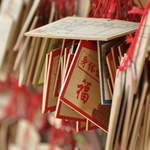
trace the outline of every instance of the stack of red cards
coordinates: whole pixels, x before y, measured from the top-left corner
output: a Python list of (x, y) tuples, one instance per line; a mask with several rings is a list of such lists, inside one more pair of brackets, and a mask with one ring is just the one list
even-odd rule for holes
[[(110, 106), (112, 99), (113, 90), (115, 79), (116, 74), (116, 70), (119, 65), (121, 58), (129, 47), (129, 43), (126, 43), (125, 36), (136, 31), (138, 25), (137, 23), (118, 20), (102, 19), (90, 18), (72, 17), (68, 17), (26, 33), (27, 36), (39, 39), (39, 37), (49, 41), (48, 46), (44, 47), (50, 51), (46, 55), (44, 79), (43, 92), (43, 97), (42, 112), (44, 113), (51, 112), (55, 111), (55, 116), (58, 118), (68, 120), (72, 120), (76, 121), (76, 130), (78, 131), (99, 128), (107, 132), (108, 128), (110, 111)], [(64, 39), (62, 40), (58, 40), (62, 43), (60, 48), (49, 48), (52, 42), (57, 40), (55, 39)]]

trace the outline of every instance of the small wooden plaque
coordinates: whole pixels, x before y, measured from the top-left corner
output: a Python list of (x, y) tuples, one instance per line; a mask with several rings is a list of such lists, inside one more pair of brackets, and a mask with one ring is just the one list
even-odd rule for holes
[(123, 36), (130, 33), (135, 32), (138, 27), (138, 23), (125, 21), (119, 20), (104, 19), (96, 18), (73, 17), (67, 17), (57, 21), (44, 26), (36, 29), (29, 32), (25, 33), (26, 36), (41, 37), (53, 38), (62, 39), (68, 39), (93, 40), (106, 41), (119, 37)]

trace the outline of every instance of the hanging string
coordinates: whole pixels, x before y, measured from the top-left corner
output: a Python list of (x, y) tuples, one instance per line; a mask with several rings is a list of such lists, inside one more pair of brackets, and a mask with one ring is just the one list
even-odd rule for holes
[[(141, 48), (142, 44), (142, 40), (138, 40), (139, 37), (142, 38), (144, 34), (145, 24), (147, 20), (148, 11), (150, 10), (150, 0), (149, 1), (149, 3), (145, 9), (145, 11), (141, 12), (143, 11), (139, 11), (140, 14), (143, 14), (139, 28), (136, 33), (133, 41), (131, 44), (130, 48), (128, 49), (126, 58), (123, 61), (119, 67), (119, 70), (122, 71), (123, 71), (133, 63), (136, 63), (137, 60), (139, 55), (139, 49)], [(138, 55), (136, 57), (135, 62), (133, 62), (133, 58), (135, 51), (136, 50), (138, 51)], [(137, 42), (139, 42), (138, 45), (139, 46), (135, 49)], [(136, 8), (136, 13), (138, 12)], [(141, 31), (142, 29), (142, 33)]]
[(144, 7), (141, 1), (139, 0), (138, 1), (138, 2), (141, 8), (144, 9)]
[[(104, 1), (100, 0), (98, 1), (92, 0), (92, 3), (94, 3), (96, 6), (93, 17), (105, 18), (116, 19), (126, 20), (130, 21), (134, 21), (139, 22), (141, 17), (140, 17), (139, 13), (136, 13), (135, 11), (128, 13), (130, 11), (134, 8), (137, 7), (134, 3), (133, 0), (106, 0)], [(94, 6), (92, 5), (92, 9), (94, 9)], [(143, 9), (143, 7), (140, 8)], [(140, 0), (139, 1), (141, 4)]]
[(102, 5), (102, 0), (99, 0), (99, 2), (95, 11), (95, 12), (93, 16), (94, 18), (97, 17), (99, 11)]

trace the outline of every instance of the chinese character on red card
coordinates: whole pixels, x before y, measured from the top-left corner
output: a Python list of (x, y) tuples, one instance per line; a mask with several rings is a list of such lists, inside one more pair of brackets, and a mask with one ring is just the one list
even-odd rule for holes
[(62, 102), (67, 104), (69, 106), (74, 110), (76, 111), (93, 123), (105, 131), (107, 131), (108, 127), (109, 118), (110, 110), (110, 106), (102, 105), (101, 106), (100, 100), (99, 80), (98, 70), (97, 49), (97, 43), (95, 42), (85, 41), (81, 41), (79, 44), (78, 48), (71, 65), (69, 70), (65, 81), (61, 89), (61, 91), (59, 97)]
[[(58, 118), (70, 120), (82, 121), (86, 119), (85, 118), (75, 111), (62, 102), (58, 99), (56, 110), (55, 114), (56, 118)], [(70, 65), (73, 59), (74, 55), (75, 54), (69, 54), (66, 64), (64, 79), (66, 78), (68, 71), (70, 67)]]

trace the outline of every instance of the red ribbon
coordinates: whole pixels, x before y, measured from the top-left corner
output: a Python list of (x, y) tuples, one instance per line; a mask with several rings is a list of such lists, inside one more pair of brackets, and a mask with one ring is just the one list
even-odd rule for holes
[[(150, 12), (150, 0), (149, 1), (149, 2), (147, 6), (148, 7), (146, 7), (144, 12), (143, 13), (142, 11), (143, 15), (139, 28), (136, 33), (133, 41), (130, 47), (127, 52), (127, 56), (123, 61), (119, 67), (120, 72), (121, 71), (124, 71), (127, 67), (131, 65), (131, 63), (136, 63), (136, 62), (138, 58), (139, 54), (136, 56), (135, 62), (132, 62), (135, 50), (135, 48), (137, 42), (139, 37), (139, 33), (140, 35), (141, 34), (140, 38), (141, 37), (144, 35), (144, 31), (145, 25), (142, 24), (144, 24), (144, 19), (146, 23), (146, 19), (147, 19), (146, 17), (148, 13), (149, 10)], [(136, 50), (139, 51), (139, 50), (142, 45), (141, 41), (143, 40), (139, 40), (139, 46)], [(143, 31), (142, 33), (140, 33), (142, 28), (143, 25)]]
[(144, 14), (144, 10), (140, 8), (138, 8), (134, 6), (129, 12), (128, 10), (128, 14), (136, 14), (143, 15)]
[(130, 12), (132, 8), (136, 6), (133, 1), (134, 0), (109, 0), (101, 1), (103, 0), (96, 1), (98, 0), (92, 0), (92, 8), (90, 9), (95, 9), (95, 11), (93, 17), (107, 18), (114, 19), (120, 19), (132, 21), (140, 21), (140, 17), (139, 14), (135, 13), (135, 11), (131, 13), (128, 13), (129, 10)]

